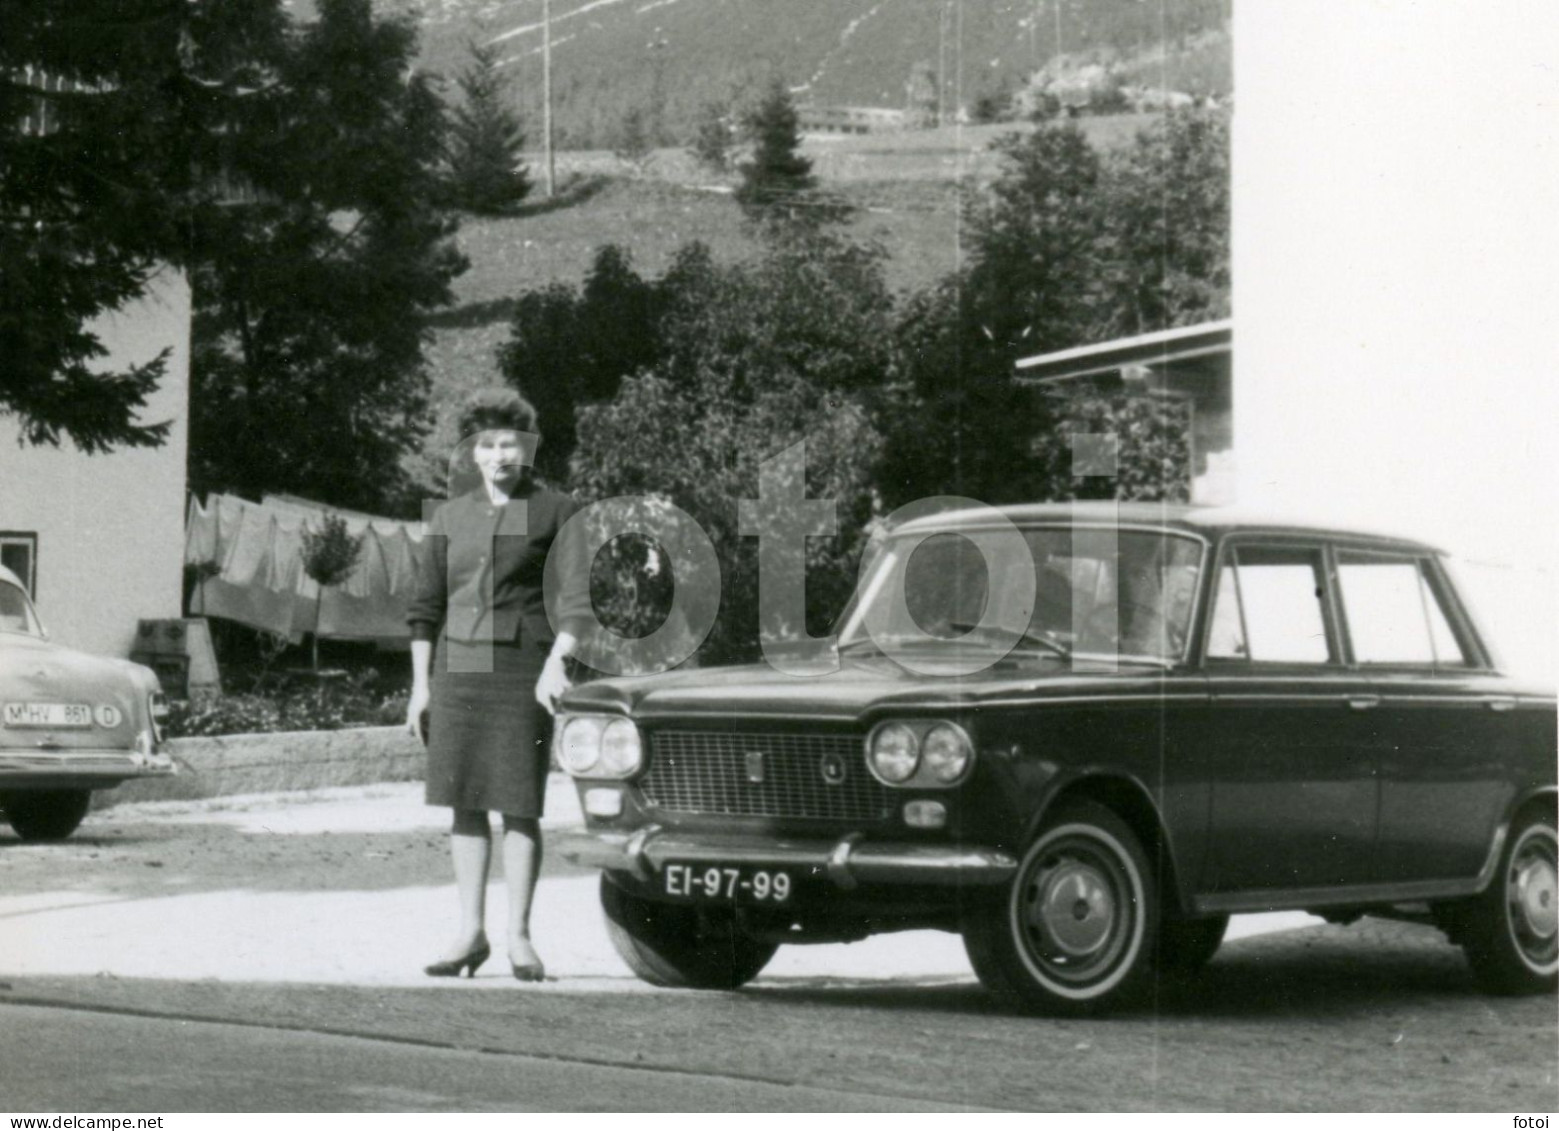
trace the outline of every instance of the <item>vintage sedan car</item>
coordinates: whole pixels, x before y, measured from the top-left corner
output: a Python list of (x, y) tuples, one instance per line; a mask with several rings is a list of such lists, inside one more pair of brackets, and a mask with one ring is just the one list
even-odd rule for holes
[(173, 761), (160, 750), (159, 718), (167, 712), (154, 672), (130, 661), (88, 655), (50, 642), (18, 577), (0, 567), (0, 808), (16, 833), (26, 840), (53, 840), (69, 836), (87, 815), (92, 790), (111, 787), (131, 778), (173, 774)]
[(1076, 504), (972, 509), (912, 520), (883, 537), (839, 626), (835, 670), (796, 676), (766, 663), (588, 682), (566, 696), (555, 749), (580, 791), (589, 837), (570, 853), (603, 870), (601, 897), (614, 945), (638, 976), (661, 985), (734, 988), (757, 974), (781, 944), (850, 940), (885, 931), (934, 927), (962, 933), (976, 975), (996, 995), (1022, 1007), (1085, 1013), (1131, 1000), (1161, 971), (1191, 970), (1212, 958), (1232, 913), (1303, 909), (1342, 922), (1366, 912), (1430, 920), (1457, 943), (1492, 992), (1551, 992), (1556, 985), (1556, 709), (1554, 692), (1503, 675), (1439, 551), (1411, 540), (1178, 506)]

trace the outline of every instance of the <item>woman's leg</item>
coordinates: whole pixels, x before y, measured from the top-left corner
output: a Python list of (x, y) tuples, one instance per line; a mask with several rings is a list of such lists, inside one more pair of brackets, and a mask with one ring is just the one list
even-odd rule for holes
[(520, 967), (540, 963), (530, 942), (530, 911), (542, 857), (542, 840), (539, 820), (505, 814), (503, 818), (504, 827), (503, 850), (505, 877), (509, 900), (508, 938), (511, 961)]
[(471, 951), (485, 938), (485, 897), (490, 858), (491, 836), (488, 815), (485, 811), (454, 809), (450, 844), (460, 908), (460, 933), (448, 957), (453, 958)]

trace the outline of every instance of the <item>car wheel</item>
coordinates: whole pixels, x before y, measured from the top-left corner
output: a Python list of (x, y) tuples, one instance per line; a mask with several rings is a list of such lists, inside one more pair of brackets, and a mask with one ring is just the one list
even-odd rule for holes
[(977, 911), (964, 925), (965, 944), (977, 976), (999, 999), (1021, 1008), (1075, 1014), (1096, 1012), (1128, 1002), (1148, 980), (1156, 935), (1157, 905), (1148, 858), (1132, 830), (1113, 811), (1089, 801), (1066, 804), (1042, 826), (1023, 858), (1014, 881), (1004, 898)]
[(1516, 821), (1502, 856), (1500, 869), (1487, 891), (1465, 905), (1458, 936), (1476, 975), (1487, 991), (1504, 994), (1552, 993), (1559, 982), (1559, 877), (1554, 814), (1536, 813)]
[(1229, 923), (1229, 918), (1226, 914), (1207, 918), (1189, 919), (1164, 915), (1159, 927), (1156, 957), (1158, 968), (1164, 972), (1189, 973), (1199, 970), (1209, 962), (1220, 947)]
[(91, 794), (89, 790), (16, 790), (0, 794), (0, 805), (13, 829), (25, 841), (51, 841), (65, 839), (78, 827), (88, 812)]
[(608, 933), (614, 947), (636, 976), (652, 985), (675, 988), (734, 989), (753, 979), (776, 953), (778, 945), (754, 938), (740, 929), (733, 910), (721, 907), (700, 907), (661, 903), (636, 897), (603, 875), (599, 891)]

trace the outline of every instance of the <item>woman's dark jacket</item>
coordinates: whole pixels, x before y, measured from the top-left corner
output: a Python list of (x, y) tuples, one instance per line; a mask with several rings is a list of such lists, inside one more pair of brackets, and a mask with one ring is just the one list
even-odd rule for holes
[[(584, 531), (578, 523), (560, 540), (561, 527), (580, 509), (568, 496), (526, 481), (507, 505), (492, 504), (483, 488), (440, 504), (429, 522), (418, 563), (418, 588), (406, 615), (413, 640), (436, 640), (442, 628), (451, 640), (466, 642), (530, 640), (548, 648), (556, 637), (553, 626), (579, 635), (592, 618)], [(544, 575), (554, 570), (552, 619), (549, 623), (544, 595)]]

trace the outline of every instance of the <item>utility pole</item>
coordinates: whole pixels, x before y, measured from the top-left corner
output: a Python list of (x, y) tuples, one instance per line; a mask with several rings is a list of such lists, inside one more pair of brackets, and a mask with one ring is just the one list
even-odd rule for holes
[(952, 111), (955, 122), (959, 121), (963, 105), (962, 100), (964, 83), (962, 50), (963, 42), (963, 7), (962, 0), (958, 0), (955, 12), (954, 46), (955, 66), (955, 81), (952, 98)]
[(544, 99), (544, 120), (543, 124), (545, 159), (545, 193), (549, 199), (555, 196), (555, 169), (553, 127), (553, 102), (551, 68), (550, 0), (542, 0), (543, 43), (542, 48)]
[(946, 117), (945, 108), (945, 96), (947, 69), (947, 39), (948, 9), (945, 3), (939, 10), (939, 38), (938, 61), (936, 80), (937, 84), (937, 127), (945, 124)]

